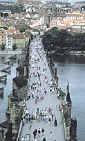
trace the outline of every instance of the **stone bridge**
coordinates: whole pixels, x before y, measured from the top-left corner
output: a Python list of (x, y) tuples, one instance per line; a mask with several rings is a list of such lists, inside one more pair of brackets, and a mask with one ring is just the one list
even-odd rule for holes
[[(22, 127), (20, 126), (19, 134), (17, 140), (18, 141), (36, 141), (69, 141), (70, 137), (70, 123), (69, 121), (71, 117), (71, 105), (69, 90), (69, 86), (68, 84), (67, 91), (67, 97), (65, 101), (65, 96), (63, 96), (62, 91), (59, 90), (58, 85), (58, 79), (55, 79), (58, 77), (53, 77), (53, 76), (50, 70), (51, 69), (46, 57), (46, 54), (43, 47), (41, 39), (38, 37), (34, 39), (33, 39), (30, 45), (29, 50), (29, 69), (28, 88), (28, 96), (30, 97), (29, 100), (24, 101), (26, 106), (25, 106), (23, 114), (23, 122)], [(69, 122), (69, 126), (67, 126), (65, 122)], [(67, 116), (67, 118), (65, 120), (66, 114)], [(58, 74), (56, 73), (55, 73), (56, 75)], [(70, 115), (69, 118), (68, 115), (69, 115)], [(36, 130), (36, 135), (35, 133)]]

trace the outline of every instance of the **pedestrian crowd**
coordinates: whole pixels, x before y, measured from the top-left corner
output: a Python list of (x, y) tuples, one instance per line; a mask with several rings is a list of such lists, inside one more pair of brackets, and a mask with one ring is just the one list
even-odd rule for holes
[[(30, 87), (31, 91), (30, 99), (31, 97), (34, 101), (37, 106), (37, 103), (45, 98), (45, 95), (49, 94), (48, 93), (47, 89), (46, 88), (45, 86), (43, 89), (43, 93), (42, 90), (41, 75), (45, 76), (43, 77), (44, 79), (44, 83), (48, 84), (49, 81), (47, 80), (49, 80), (47, 75), (46, 74), (47, 69), (46, 67), (46, 63), (44, 63), (45, 67), (43, 69), (41, 73), (41, 69), (40, 66), (35, 67), (37, 68), (37, 71), (34, 71), (30, 73), (29, 78), (32, 78), (33, 76), (33, 81)], [(53, 110), (50, 106), (49, 107), (45, 107), (44, 109), (37, 108), (36, 111), (29, 113), (24, 117), (27, 122), (29, 121), (31, 124), (31, 120), (32, 121), (36, 120), (41, 121), (39, 120), (43, 121), (48, 122), (46, 123), (51, 124), (51, 122), (53, 127), (57, 127), (57, 120), (55, 115), (54, 115), (52, 110)], [(33, 133), (32, 131), (33, 137), (33, 141), (48, 141), (46, 140), (45, 129), (40, 127), (40, 128), (33, 129)], [(37, 61), (40, 61), (38, 57)], [(32, 68), (35, 69), (34, 65)], [(51, 93), (51, 88), (50, 91)], [(31, 129), (31, 126), (30, 127)]]

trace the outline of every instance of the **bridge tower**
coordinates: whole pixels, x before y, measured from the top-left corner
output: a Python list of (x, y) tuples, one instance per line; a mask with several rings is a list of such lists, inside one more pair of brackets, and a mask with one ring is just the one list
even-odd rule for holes
[(71, 136), (70, 134), (71, 122), (71, 114), (72, 104), (70, 96), (69, 87), (69, 81), (67, 85), (66, 99), (66, 100), (63, 106), (63, 117), (64, 121), (63, 119), (64, 123), (64, 127), (65, 139), (67, 141), (69, 141)]
[(71, 114), (72, 104), (70, 95), (69, 88), (69, 81), (67, 85), (67, 90), (66, 101), (68, 109), (68, 113), (69, 117), (67, 118), (70, 118), (71, 121)]

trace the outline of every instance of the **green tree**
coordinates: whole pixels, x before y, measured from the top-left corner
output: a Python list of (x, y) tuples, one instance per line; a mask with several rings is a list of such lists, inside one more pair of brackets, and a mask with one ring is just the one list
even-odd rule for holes
[(25, 28), (21, 28), (20, 31), (21, 33), (25, 32)]
[(2, 43), (1, 48), (1, 50), (5, 50), (5, 44)]
[(25, 24), (21, 24), (23, 25), (19, 26), (19, 30), (22, 34), (23, 31), (24, 33), (26, 29), (27, 30), (29, 27)]
[(17, 48), (16, 44), (15, 44), (12, 46), (13, 50), (16, 50)]

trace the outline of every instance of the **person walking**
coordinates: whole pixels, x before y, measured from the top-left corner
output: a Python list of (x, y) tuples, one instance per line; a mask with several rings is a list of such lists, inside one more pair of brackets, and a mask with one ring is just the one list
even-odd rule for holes
[(42, 141), (46, 141), (46, 140), (45, 136)]
[(40, 83), (40, 88), (41, 86), (41, 81)]
[(47, 91), (45, 90), (44, 92), (46, 96), (47, 92)]
[(34, 139), (36, 138), (36, 134), (35, 130), (33, 131)]
[(52, 122), (53, 120), (53, 113), (52, 115)]
[(57, 125), (57, 121), (55, 117), (54, 125), (56, 128)]
[(38, 134), (40, 135), (41, 131), (40, 132), (40, 127), (38, 130)]
[(44, 129), (42, 127), (42, 134), (44, 134)]

